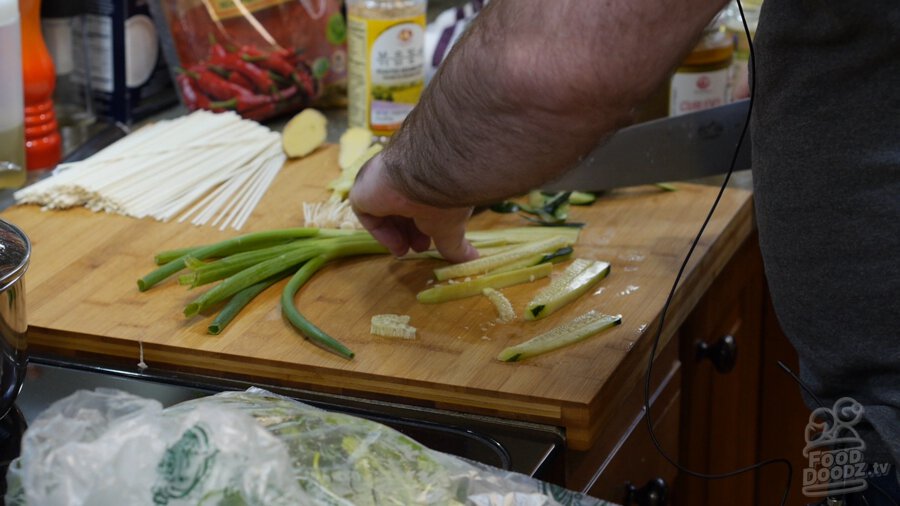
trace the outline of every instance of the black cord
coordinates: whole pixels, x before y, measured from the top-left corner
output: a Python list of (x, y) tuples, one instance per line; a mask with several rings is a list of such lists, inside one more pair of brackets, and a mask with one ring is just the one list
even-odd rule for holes
[(768, 459), (760, 462), (724, 473), (701, 473), (687, 468), (676, 461), (663, 450), (653, 430), (650, 401), (651, 376), (653, 363), (665, 323), (665, 318), (675, 292), (690, 258), (716, 209), (733, 172), (738, 156), (739, 151), (748, 131), (755, 95), (755, 57), (749, 29), (740, 0), (737, 3), (743, 26), (749, 44), (750, 86), (749, 105), (747, 115), (727, 173), (715, 199), (707, 215), (683, 260), (661, 312), (659, 324), (653, 343), (648, 361), (644, 387), (644, 405), (646, 425), (652, 442), (661, 456), (681, 472), (693, 477), (709, 480), (714, 480), (728, 478), (773, 464), (784, 464), (787, 469), (787, 481), (781, 502), (782, 506), (786, 504), (792, 481), (793, 469), (789, 460), (785, 458)]
[[(813, 400), (819, 407), (826, 407), (824, 403), (821, 400), (799, 377), (789, 366), (779, 360), (777, 363), (779, 367), (803, 389)], [(895, 506), (900, 506), (895, 498), (890, 494), (875, 483), (868, 480), (868, 484), (881, 495), (888, 500)], [(868, 505), (868, 502), (863, 495), (862, 498)]]
[(811, 389), (785, 364), (781, 360), (777, 361), (778, 366), (796, 382), (816, 403), (820, 407), (826, 407), (823, 403)]

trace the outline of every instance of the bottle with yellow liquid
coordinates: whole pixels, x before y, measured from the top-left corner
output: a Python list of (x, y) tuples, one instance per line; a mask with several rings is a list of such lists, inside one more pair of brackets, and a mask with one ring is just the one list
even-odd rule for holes
[(349, 126), (369, 129), (376, 136), (390, 136), (397, 130), (418, 101), (424, 87), (425, 71), (424, 36), (426, 21), (427, 0), (347, 0), (348, 26), (348, 82)]
[(26, 166), (24, 124), (24, 102), (22, 69), (21, 32), (18, 5), (16, 0), (0, 0), (0, 72), (2, 76), (0, 80), (0, 188), (18, 188), (26, 182)]
[(734, 49), (732, 39), (721, 30), (717, 22), (707, 28), (698, 43), (677, 69), (670, 81), (669, 106), (669, 116), (676, 116), (720, 106), (730, 102), (729, 91), (729, 81)]

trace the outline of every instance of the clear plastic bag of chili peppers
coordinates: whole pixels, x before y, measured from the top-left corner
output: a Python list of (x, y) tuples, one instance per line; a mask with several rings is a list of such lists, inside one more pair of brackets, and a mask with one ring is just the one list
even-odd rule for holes
[(162, 37), (162, 45), (183, 104), (190, 110), (235, 111), (247, 118), (259, 121), (294, 112), (309, 106), (325, 107), (344, 106), (346, 102), (347, 55), (346, 50), (346, 24), (340, 0), (151, 0), (151, 10)]

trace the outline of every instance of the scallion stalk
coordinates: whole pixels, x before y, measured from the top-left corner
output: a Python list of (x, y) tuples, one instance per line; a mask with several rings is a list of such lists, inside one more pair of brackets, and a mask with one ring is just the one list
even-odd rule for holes
[[(190, 252), (190, 256), (196, 259), (201, 260), (234, 251), (234, 248), (246, 247), (252, 245), (260, 245), (280, 240), (313, 237), (319, 233), (319, 229), (313, 228), (292, 228), (259, 232), (247, 234), (209, 245), (200, 247)], [(184, 255), (167, 263), (137, 281), (139, 291), (145, 291), (174, 274), (185, 268), (185, 260), (188, 256)]]
[[(193, 316), (217, 303), (226, 299), (245, 288), (271, 276), (300, 264), (311, 258), (310, 253), (306, 248), (299, 248), (281, 254), (277, 256), (254, 265), (230, 276), (186, 306), (184, 310), (185, 316)], [(315, 240), (315, 247), (321, 255), (335, 253), (339, 256), (348, 256), (340, 253), (346, 251), (349, 255), (382, 252), (386, 252), (385, 248), (379, 244), (369, 234), (354, 234), (354, 235)], [(375, 246), (379, 247), (378, 251), (371, 251)]]
[(208, 327), (208, 334), (218, 335), (249, 302), (258, 295), (288, 275), (289, 271), (285, 272), (250, 286), (235, 294), (223, 308)]
[(293, 267), (309, 259), (309, 253), (302, 250), (287, 252), (243, 270), (225, 279), (220, 283), (203, 294), (184, 308), (184, 315), (190, 317), (230, 297), (240, 291), (262, 280)]
[(312, 276), (319, 269), (330, 260), (341, 257), (369, 254), (388, 253), (387, 249), (369, 236), (367, 241), (358, 241), (354, 243), (345, 243), (331, 249), (305, 263), (294, 275), (285, 287), (282, 293), (282, 312), (292, 325), (308, 339), (316, 344), (345, 358), (350, 359), (354, 358), (354, 353), (339, 341), (328, 335), (304, 317), (294, 305), (294, 298), (299, 290)]
[(298, 240), (287, 244), (234, 254), (212, 262), (205, 263), (198, 261), (189, 255), (186, 261), (186, 265), (192, 272), (179, 277), (179, 284), (188, 285), (193, 288), (226, 278), (245, 269), (269, 259), (274, 258), (281, 254), (302, 249), (310, 253), (307, 259), (317, 255), (318, 249), (312, 241)]

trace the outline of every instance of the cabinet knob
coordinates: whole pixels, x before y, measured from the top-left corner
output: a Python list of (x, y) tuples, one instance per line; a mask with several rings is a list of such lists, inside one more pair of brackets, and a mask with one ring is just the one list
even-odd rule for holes
[(647, 482), (642, 488), (638, 488), (630, 482), (626, 482), (625, 486), (626, 492), (624, 506), (663, 506), (667, 504), (668, 486), (663, 478), (658, 477)]
[(734, 368), (737, 356), (737, 344), (735, 338), (731, 335), (725, 335), (713, 344), (709, 344), (703, 340), (696, 343), (697, 358), (701, 360), (707, 358), (712, 362), (716, 370), (720, 373), (728, 373)]

